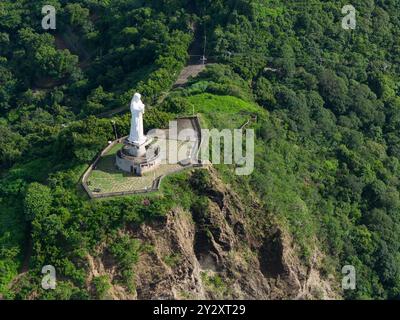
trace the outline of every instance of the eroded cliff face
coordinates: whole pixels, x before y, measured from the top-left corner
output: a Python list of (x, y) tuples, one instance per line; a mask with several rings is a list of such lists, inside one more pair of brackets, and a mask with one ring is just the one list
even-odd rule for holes
[[(266, 226), (260, 225), (255, 217), (264, 214), (255, 196), (250, 208), (245, 209), (238, 195), (224, 186), (211, 168), (212, 188), (207, 192), (208, 208), (202, 212), (187, 212), (178, 207), (173, 210), (162, 220), (123, 231), (147, 244), (151, 244), (152, 250), (141, 253), (138, 264), (134, 266), (136, 292), (128, 293), (127, 289), (119, 285), (113, 285), (109, 293), (110, 298), (117, 299), (302, 299), (330, 299), (340, 298), (333, 277), (324, 280), (318, 272), (322, 255), (316, 248), (310, 266), (305, 267), (298, 258), (289, 235), (284, 230), (272, 225)], [(106, 274), (112, 279), (118, 276), (118, 271), (108, 256), (104, 254), (97, 258), (88, 257), (88, 264), (90, 268), (89, 286), (91, 276)], [(245, 214), (250, 210), (251, 218)]]

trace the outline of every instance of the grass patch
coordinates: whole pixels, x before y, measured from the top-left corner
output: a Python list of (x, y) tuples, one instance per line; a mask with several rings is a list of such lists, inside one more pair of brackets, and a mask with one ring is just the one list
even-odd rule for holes
[(181, 262), (182, 258), (182, 256), (178, 253), (173, 253), (169, 255), (168, 255), (163, 258), (163, 260), (168, 266), (172, 268), (179, 264)]
[(228, 288), (227, 286), (220, 276), (216, 274), (210, 274), (206, 272), (201, 272), (201, 277), (204, 284), (207, 288), (221, 297), (224, 297), (228, 292)]
[(108, 293), (111, 288), (111, 285), (109, 277), (106, 275), (101, 275), (103, 276), (98, 276), (93, 279), (93, 283), (95, 288), (96, 296), (96, 298), (100, 300), (104, 300), (108, 299)]
[[(200, 113), (204, 115), (203, 120), (205, 121), (205, 125), (210, 128), (225, 129), (235, 129), (241, 127), (249, 118), (253, 114), (260, 114), (260, 108), (254, 104), (231, 96), (220, 96), (207, 93), (203, 93), (188, 97), (188, 101), (195, 106), (195, 113)], [(186, 110), (187, 113), (191, 113), (193, 110)]]

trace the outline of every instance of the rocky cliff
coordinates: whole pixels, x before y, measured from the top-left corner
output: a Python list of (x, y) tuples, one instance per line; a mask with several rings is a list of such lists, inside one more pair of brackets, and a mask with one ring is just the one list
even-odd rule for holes
[[(209, 169), (211, 177), (211, 187), (206, 191), (207, 201), (206, 210), (186, 211), (177, 206), (161, 220), (136, 227), (127, 228), (124, 232), (146, 244), (150, 245), (152, 249), (141, 253), (138, 262), (134, 267), (135, 275), (135, 291), (130, 293), (122, 285), (112, 285), (108, 296), (113, 299), (219, 299), (223, 298), (236, 299), (325, 299), (340, 298), (333, 276), (323, 278), (319, 271), (322, 254), (315, 248), (311, 263), (306, 267), (299, 259), (290, 237), (284, 230), (271, 223), (267, 225), (256, 218), (266, 216), (254, 195), (251, 207), (244, 209), (240, 196), (222, 183), (213, 169)], [(105, 252), (97, 258), (87, 257), (91, 276), (107, 274), (112, 280), (118, 278), (118, 270)], [(251, 212), (250, 216), (245, 212)]]

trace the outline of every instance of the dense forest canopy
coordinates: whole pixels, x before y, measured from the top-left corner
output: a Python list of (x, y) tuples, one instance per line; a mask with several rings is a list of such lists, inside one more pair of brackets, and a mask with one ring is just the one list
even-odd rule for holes
[[(399, 96), (400, 52), (400, 2), (393, 0), (352, 0), (357, 13), (356, 30), (343, 30), (341, 23), (345, 1), (221, 0), (214, 1), (158, 0), (151, 1), (115, 0), (34, 1), (24, 0), (2, 0), (0, 6), (0, 292), (6, 298), (56, 298), (95, 298), (85, 288), (85, 253), (94, 249), (97, 243), (111, 239), (110, 251), (120, 260), (124, 281), (130, 284), (133, 276), (128, 264), (134, 264), (142, 247), (136, 241), (119, 236), (117, 230), (126, 224), (138, 224), (164, 214), (178, 203), (171, 195), (153, 195), (150, 207), (139, 196), (91, 203), (78, 187), (79, 178), (85, 168), (114, 135), (110, 119), (101, 117), (103, 113), (125, 105), (136, 91), (142, 93), (146, 103), (152, 107), (145, 117), (146, 128), (163, 126), (174, 114), (183, 113), (197, 103), (208, 106), (207, 99), (235, 97), (258, 107), (260, 115), (257, 125), (257, 145), (254, 174), (236, 181), (257, 193), (263, 204), (267, 218), (272, 215), (289, 230), (299, 247), (299, 254), (306, 264), (312, 258), (308, 249), (317, 244), (326, 256), (325, 271), (339, 276), (343, 265), (354, 265), (357, 270), (357, 289), (344, 292), (345, 298), (400, 298), (400, 100)], [(206, 54), (213, 63), (184, 89), (171, 91), (171, 87), (188, 59), (191, 43), (206, 36)], [(45, 291), (40, 288), (40, 269), (50, 261), (59, 271), (63, 280), (56, 291)], [(57, 29), (45, 31), (41, 26), (41, 9), (47, 3), (57, 9)], [(10, 286), (20, 270), (30, 243), (33, 248), (28, 272), (14, 287)], [(129, 117), (122, 115), (113, 117), (118, 133), (128, 133)], [(203, 112), (211, 118), (214, 105)], [(101, 279), (97, 279), (97, 286), (102, 287)]]

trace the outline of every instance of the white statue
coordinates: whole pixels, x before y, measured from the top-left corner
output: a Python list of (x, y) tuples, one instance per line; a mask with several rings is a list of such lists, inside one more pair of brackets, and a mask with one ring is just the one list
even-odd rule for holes
[(141, 100), (141, 96), (139, 93), (135, 93), (134, 97), (132, 98), (130, 106), (130, 110), (132, 115), (131, 122), (130, 134), (128, 140), (132, 143), (139, 145), (141, 145), (146, 141), (146, 137), (143, 130), (143, 117), (145, 106)]

